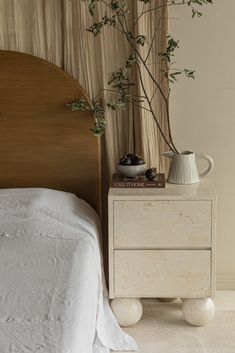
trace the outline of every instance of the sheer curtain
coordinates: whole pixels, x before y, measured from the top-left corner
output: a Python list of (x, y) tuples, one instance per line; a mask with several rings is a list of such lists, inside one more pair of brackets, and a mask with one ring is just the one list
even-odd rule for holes
[[(129, 53), (129, 49), (119, 32), (111, 29), (105, 29), (101, 36), (94, 38), (86, 29), (93, 23), (94, 19), (89, 15), (85, 1), (79, 0), (0, 0), (0, 49), (7, 50), (14, 50), (31, 54), (45, 59), (61, 67), (79, 81), (82, 86), (86, 89), (90, 97), (95, 97), (101, 88), (106, 86), (111, 73), (123, 65)], [(117, 112), (107, 111), (106, 116), (108, 124), (105, 138), (107, 159), (110, 173), (114, 172), (121, 153), (130, 152), (142, 153), (149, 166), (157, 166), (160, 170), (167, 169), (161, 159), (161, 152), (166, 149), (152, 120), (147, 111), (139, 111), (131, 106), (127, 111)], [(166, 13), (162, 14), (158, 13), (145, 15), (139, 25), (139, 29), (147, 35), (154, 32), (156, 21), (159, 21), (159, 33), (156, 37), (153, 44), (154, 48), (148, 62), (152, 62), (151, 70), (155, 76), (159, 77), (161, 67), (158, 61), (156, 52), (163, 52), (166, 44), (165, 39), (167, 31)], [(154, 97), (156, 113), (163, 129), (167, 132), (167, 122), (165, 109), (160, 95)], [(130, 20), (136, 17), (142, 6), (143, 2), (131, 0)], [(101, 4), (98, 4), (94, 20), (98, 20), (104, 12)], [(149, 79), (145, 75), (145, 83), (150, 93), (154, 89)], [(155, 4), (162, 5), (166, 0), (154, 0)], [(147, 51), (147, 47), (142, 49)]]
[[(167, 43), (168, 20), (167, 15), (167, 7), (161, 6), (167, 1), (163, 0), (155, 0), (151, 3), (153, 8), (159, 8), (155, 11), (149, 12), (142, 17), (138, 23), (137, 33), (147, 33), (148, 37), (154, 38), (153, 42), (139, 48), (139, 50), (143, 58), (148, 58), (146, 62), (149, 70), (157, 82), (161, 82), (161, 89), (165, 96), (167, 96), (168, 88), (167, 80), (163, 79), (165, 66), (164, 62), (160, 60), (158, 53), (164, 53)], [(153, 119), (151, 114), (146, 110), (137, 110), (140, 117), (141, 145), (141, 149), (148, 165), (151, 166), (157, 166), (160, 171), (167, 171), (169, 164), (168, 159), (162, 157), (162, 152), (169, 149), (163, 141)], [(164, 133), (169, 137), (167, 114), (167, 108), (166, 103), (154, 84), (144, 70), (143, 66), (140, 66), (140, 73), (149, 97), (152, 97), (152, 102), (153, 110)], [(135, 1), (135, 12), (140, 14), (143, 5), (140, 1)], [(143, 90), (139, 81), (138, 84), (139, 94), (143, 96)], [(151, 45), (151, 51), (149, 50)]]

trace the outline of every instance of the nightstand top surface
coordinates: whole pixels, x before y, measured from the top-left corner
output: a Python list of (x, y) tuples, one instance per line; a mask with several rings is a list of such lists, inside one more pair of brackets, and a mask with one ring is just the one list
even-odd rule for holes
[(124, 199), (125, 197), (136, 199), (134, 198), (138, 198), (159, 199), (178, 199), (182, 200), (198, 199), (205, 200), (216, 199), (216, 194), (213, 185), (209, 179), (205, 179), (200, 181), (200, 183), (188, 185), (179, 185), (166, 183), (166, 188), (109, 188), (109, 197)]

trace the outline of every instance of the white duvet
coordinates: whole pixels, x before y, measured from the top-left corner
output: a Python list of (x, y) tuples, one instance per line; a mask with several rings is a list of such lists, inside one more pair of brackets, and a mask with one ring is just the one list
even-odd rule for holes
[(106, 290), (102, 284), (103, 276), (99, 245), (99, 228), (98, 217), (89, 205), (72, 194), (46, 189), (6, 189), (0, 191), (0, 353), (108, 353), (109, 349), (118, 350), (136, 350), (136, 343), (120, 329), (109, 307)]

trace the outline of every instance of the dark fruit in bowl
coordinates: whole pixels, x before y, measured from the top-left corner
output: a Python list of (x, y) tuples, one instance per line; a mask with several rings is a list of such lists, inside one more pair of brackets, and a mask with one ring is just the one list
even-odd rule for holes
[(145, 162), (141, 156), (139, 155), (135, 155), (133, 159), (133, 165), (141, 165), (145, 164)]
[(131, 158), (132, 162), (133, 162), (135, 155), (131, 153), (126, 154), (126, 157)]
[(122, 175), (128, 178), (134, 178), (140, 175), (143, 175), (145, 170), (145, 163), (141, 156), (134, 154), (129, 153), (121, 157), (119, 165), (117, 167), (117, 171)]
[(141, 156), (137, 154), (135, 154), (129, 153), (121, 157), (120, 162), (119, 164), (122, 165), (130, 166), (130, 165), (134, 166), (141, 165), (145, 164), (145, 162)]
[(120, 161), (120, 165), (123, 165), (128, 166), (132, 165), (132, 161), (131, 157), (129, 157), (126, 155), (122, 157)]
[(148, 180), (152, 180), (156, 177), (157, 173), (157, 169), (155, 168), (150, 168), (146, 170), (145, 175)]

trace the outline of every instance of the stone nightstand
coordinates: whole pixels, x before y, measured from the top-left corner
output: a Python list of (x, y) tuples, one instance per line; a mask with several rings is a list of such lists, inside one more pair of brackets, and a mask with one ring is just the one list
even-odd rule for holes
[(109, 195), (109, 296), (112, 300), (111, 306), (121, 326), (131, 326), (140, 320), (142, 313), (140, 298), (181, 298), (183, 302), (183, 311), (186, 321), (196, 326), (202, 326), (214, 317), (214, 304), (212, 299), (215, 292), (215, 236), (216, 214), (216, 195), (209, 180), (203, 180), (199, 184), (187, 185), (180, 185), (166, 184), (166, 188), (162, 189), (152, 188), (110, 188)]

